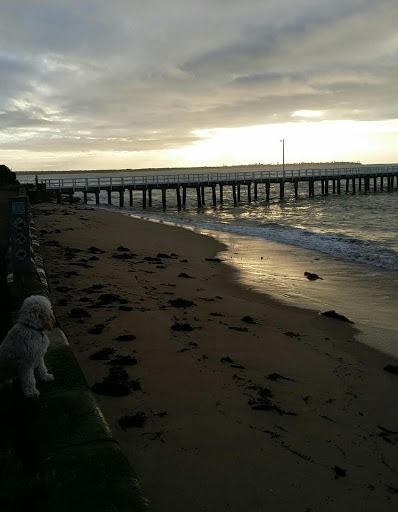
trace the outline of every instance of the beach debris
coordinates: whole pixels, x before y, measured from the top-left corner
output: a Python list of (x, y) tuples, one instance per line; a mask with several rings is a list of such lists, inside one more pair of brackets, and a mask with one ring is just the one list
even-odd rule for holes
[(217, 296), (214, 298), (221, 300), (224, 298), (221, 296)]
[(308, 280), (318, 280), (318, 279), (322, 280), (322, 278), (315, 273), (307, 272), (308, 271), (304, 272), (304, 276), (306, 276)]
[(131, 253), (124, 253), (118, 254), (120, 253), (113, 253), (111, 257), (116, 259), (125, 260), (129, 260), (134, 258), (135, 256)]
[(176, 298), (178, 299), (171, 299), (168, 301), (172, 307), (180, 308), (184, 308), (198, 305), (193, 302), (194, 301), (187, 300), (180, 298)]
[(182, 263), (188, 263), (188, 260), (187, 259), (183, 259), (179, 261)]
[(286, 331), (288, 332), (284, 332), (283, 334), (289, 337), (294, 338), (300, 339), (300, 333), (296, 333), (291, 331)]
[(297, 382), (295, 380), (284, 376), (276, 372), (268, 375), (267, 374), (267, 378), (272, 381), (276, 382), (279, 380), (285, 380), (293, 382)]
[(229, 326), (229, 329), (234, 330), (241, 332), (248, 332), (248, 328), (244, 327), (233, 326)]
[(127, 334), (125, 335), (120, 335), (114, 339), (117, 341), (132, 341), (136, 339), (136, 336), (132, 334)]
[(82, 252), (83, 252), (83, 250), (75, 248), (67, 247), (65, 247), (65, 259), (69, 260), (72, 259), (76, 255)]
[(156, 413), (151, 410), (151, 412), (154, 416), (163, 417), (168, 415), (169, 414), (165, 411), (162, 411), (158, 413)]
[(390, 365), (388, 365), (384, 367), (384, 370), (390, 373), (392, 373), (398, 375), (398, 366)]
[(88, 261), (99, 261), (99, 258), (96, 256), (94, 255), (90, 257), (89, 256)]
[(246, 315), (248, 316), (244, 316), (241, 320), (241, 321), (251, 324), (255, 324), (260, 325), (259, 323), (255, 321), (253, 317)]
[(184, 348), (179, 350), (176, 352), (182, 353), (191, 349), (187, 348)]
[(350, 320), (346, 317), (337, 313), (333, 310), (328, 311), (322, 312), (321, 311), (320, 315), (335, 319), (341, 320), (349, 323), (354, 324), (354, 322)]
[(186, 273), (183, 272), (179, 274), (178, 277), (185, 278), (189, 278), (187, 279), (193, 278), (193, 277)]
[(187, 331), (192, 331), (195, 329), (188, 323), (181, 324), (177, 322), (171, 326), (171, 329), (174, 331), (182, 331), (189, 332)]
[(68, 271), (61, 273), (65, 278), (69, 278), (73, 276), (79, 276), (78, 272), (74, 271)]
[(114, 302), (119, 302), (120, 304), (120, 300), (122, 300), (121, 296), (117, 294), (110, 293), (106, 293), (99, 296), (98, 299), (99, 300), (104, 304), (110, 304)]
[(319, 415), (320, 417), (326, 420), (334, 423), (334, 420), (329, 417), (325, 415)]
[(147, 256), (143, 258), (145, 262), (146, 261), (149, 262), (162, 263), (160, 259), (161, 258), (155, 257), (153, 257)]
[(118, 310), (123, 311), (132, 311), (133, 309), (134, 308), (130, 306), (120, 305), (118, 309)]
[(169, 255), (165, 253), (158, 253), (157, 255), (157, 259), (158, 258), (175, 259), (176, 258), (175, 254), (173, 257), (173, 255)]
[(105, 347), (95, 352), (89, 356), (89, 359), (94, 360), (105, 360), (109, 359), (111, 355), (115, 354), (115, 349), (110, 347)]
[(230, 364), (231, 368), (240, 369), (245, 369), (245, 366), (244, 366), (240, 364), (231, 364), (231, 366)]
[(265, 398), (271, 398), (273, 395), (272, 391), (269, 389), (261, 386), (255, 385), (254, 385), (247, 386), (247, 389), (251, 389), (255, 390), (259, 393), (260, 397)]
[(93, 391), (98, 394), (110, 396), (126, 396), (132, 391), (140, 390), (142, 388), (137, 380), (129, 380), (129, 377), (126, 371), (120, 366), (111, 366), (108, 376), (104, 377), (102, 382), (95, 383), (92, 387)]
[(92, 254), (99, 254), (104, 253), (106, 252), (94, 246), (90, 246), (87, 251)]
[(235, 364), (235, 361), (231, 358), (229, 356), (225, 356), (220, 359), (220, 362), (225, 363)]
[(117, 246), (117, 250), (121, 252), (128, 252), (131, 250), (128, 248), (123, 246), (119, 246), (118, 248)]
[(221, 317), (223, 317), (225, 316), (221, 313), (215, 312), (210, 313), (211, 316)]
[(70, 263), (72, 264), (70, 265), (77, 266), (84, 268), (94, 268), (93, 265), (89, 265), (88, 263), (80, 262), (72, 262), (74, 263)]
[(216, 257), (214, 258), (205, 258), (205, 261), (218, 263), (221, 262), (221, 259), (220, 259)]
[(112, 360), (108, 361), (107, 365), (108, 364), (110, 365), (127, 366), (132, 366), (137, 364), (138, 362), (136, 358), (130, 355), (116, 355)]
[(100, 290), (104, 288), (105, 286), (101, 284), (93, 284), (93, 285), (87, 288), (82, 289), (83, 292), (91, 294), (96, 293)]
[(346, 470), (338, 466), (334, 466), (332, 469), (334, 470), (335, 474), (335, 479), (337, 479), (341, 477), (345, 477), (347, 472), (346, 471)]
[(91, 334), (100, 334), (102, 333), (104, 328), (106, 327), (105, 324), (97, 324), (92, 328), (87, 331)]
[(50, 241), (43, 242), (42, 246), (43, 245), (53, 247), (61, 247), (61, 243), (55, 240), (48, 240)]
[(87, 311), (87, 310), (80, 308), (74, 308), (69, 312), (69, 316), (72, 318), (82, 318), (91, 317), (91, 316)]
[(60, 293), (65, 293), (74, 289), (68, 286), (58, 286), (54, 288), (56, 289), (55, 290)]
[(278, 413), (280, 415), (284, 415), (295, 416), (298, 414), (293, 412), (287, 411), (283, 409), (277, 405), (272, 402), (269, 396), (263, 396), (260, 391), (260, 398), (250, 400), (248, 403), (253, 410), (259, 410), (270, 411)]
[(147, 416), (142, 412), (138, 412), (138, 413), (131, 415), (126, 415), (119, 418), (118, 423), (120, 427), (124, 430), (126, 430), (126, 428), (137, 427), (143, 427), (147, 419)]

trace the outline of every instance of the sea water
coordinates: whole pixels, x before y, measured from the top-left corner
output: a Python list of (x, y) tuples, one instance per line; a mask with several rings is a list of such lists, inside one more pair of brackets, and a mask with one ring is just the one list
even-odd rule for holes
[[(186, 207), (178, 212), (174, 190), (167, 191), (167, 209), (163, 211), (160, 190), (152, 191), (152, 208), (142, 209), (142, 192), (134, 192), (134, 207), (118, 208), (118, 193), (114, 194), (114, 206), (107, 206), (107, 193), (101, 193), (102, 207), (152, 220), (175, 224), (213, 236), (229, 247), (220, 257), (236, 268), (244, 285), (292, 305), (319, 310), (333, 309), (353, 320), (360, 329), (359, 340), (398, 358), (398, 190), (346, 194), (342, 185), (342, 194), (321, 195), (318, 187), (315, 191), (315, 197), (308, 197), (308, 185), (300, 183), (298, 200), (294, 196), (293, 185), (286, 185), (286, 199), (280, 202), (278, 185), (271, 186), (271, 201), (265, 202), (265, 184), (258, 185), (258, 200), (249, 203), (245, 186), (241, 186), (241, 202), (235, 207), (230, 187), (224, 187), (224, 202), (213, 207), (211, 190), (206, 190), (205, 207), (197, 208), (195, 190), (188, 190)], [(309, 282), (304, 275), (305, 271), (317, 273), (322, 279)], [(125, 206), (129, 199), (126, 191)]]

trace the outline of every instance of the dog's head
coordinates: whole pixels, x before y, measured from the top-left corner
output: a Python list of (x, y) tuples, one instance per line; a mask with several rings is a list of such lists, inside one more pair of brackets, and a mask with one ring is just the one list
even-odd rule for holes
[(55, 319), (50, 301), (45, 296), (33, 295), (24, 300), (19, 313), (19, 322), (23, 323), (35, 329), (49, 330), (53, 328), (55, 323)]

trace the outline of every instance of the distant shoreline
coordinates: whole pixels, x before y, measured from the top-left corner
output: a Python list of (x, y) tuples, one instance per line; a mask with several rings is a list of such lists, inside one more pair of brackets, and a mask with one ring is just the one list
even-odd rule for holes
[[(69, 170), (28, 171), (14, 171), (18, 174), (29, 174), (38, 175), (52, 173), (98, 173), (121, 172), (131, 172), (135, 173), (139, 172), (158, 171), (183, 172), (187, 171), (191, 172), (207, 170), (208, 171), (231, 172), (240, 169), (254, 170), (272, 167), (273, 168), (282, 168), (282, 164), (262, 164), (257, 164), (240, 165), (228, 166), (210, 166), (188, 167), (169, 167), (129, 169), (93, 169), (87, 170), (83, 169)], [(310, 168), (340, 167), (353, 166), (362, 166), (362, 162), (303, 162), (301, 163), (285, 164), (285, 169)]]

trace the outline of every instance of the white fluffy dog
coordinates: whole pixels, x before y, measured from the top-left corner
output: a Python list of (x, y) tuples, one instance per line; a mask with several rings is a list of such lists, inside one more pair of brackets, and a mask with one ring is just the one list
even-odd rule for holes
[(49, 345), (49, 340), (43, 331), (52, 329), (55, 322), (51, 304), (45, 296), (33, 295), (24, 300), (19, 313), (18, 321), (10, 330), (0, 346), (0, 376), (2, 380), (19, 375), (23, 392), (26, 397), (36, 397), (40, 395), (36, 385), (34, 370), (36, 370), (38, 378), (42, 381), (47, 382), (54, 380), (53, 375), (48, 373), (44, 360), (44, 356)]

